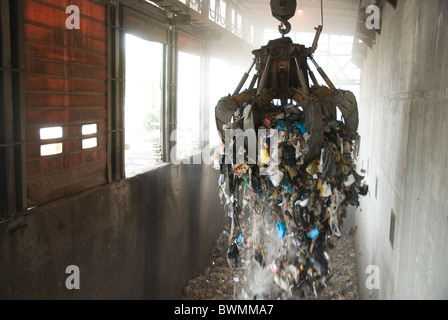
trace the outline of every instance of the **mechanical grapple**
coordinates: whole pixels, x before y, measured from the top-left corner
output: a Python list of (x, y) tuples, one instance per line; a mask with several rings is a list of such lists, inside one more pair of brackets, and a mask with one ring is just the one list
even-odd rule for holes
[[(332, 82), (313, 57), (316, 46), (307, 49), (304, 45), (296, 44), (287, 36), (271, 41), (260, 49), (253, 51), (255, 57), (249, 69), (245, 74), (233, 94), (219, 101), (216, 107), (216, 118), (217, 128), (224, 139), (225, 135), (223, 126), (229, 123), (236, 112), (248, 105), (252, 106), (254, 123), (250, 123), (251, 127), (258, 128), (262, 126), (262, 113), (265, 108), (272, 105), (274, 101), (280, 101), (282, 106), (292, 103), (303, 110), (310, 137), (308, 144), (310, 148), (305, 160), (306, 163), (320, 156), (323, 131), (323, 116), (329, 123), (336, 120), (338, 107), (343, 116), (345, 133), (354, 139), (356, 138), (359, 118), (356, 98), (352, 92), (335, 88)], [(310, 67), (310, 61), (314, 66), (326, 84), (321, 86)], [(241, 91), (255, 65), (256, 71), (247, 90)], [(320, 33), (318, 28), (317, 39)]]
[[(281, 23), (279, 29), (282, 36), (253, 52), (254, 58), (233, 94), (219, 100), (215, 110), (217, 128), (220, 132), (226, 149), (221, 154), (220, 196), (228, 210), (228, 214), (232, 219), (228, 258), (237, 262), (239, 256), (245, 255), (241, 262), (247, 273), (244, 278), (253, 283), (241, 290), (253, 297), (278, 298), (269, 295), (273, 290), (266, 292), (265, 280), (272, 278), (274, 283), (288, 295), (307, 286), (316, 294), (319, 288), (325, 285), (330, 273), (327, 247), (332, 236), (341, 237), (340, 227), (348, 205), (359, 206), (358, 195), (368, 193), (368, 187), (361, 184), (363, 177), (357, 174), (353, 159), (359, 119), (356, 99), (353, 92), (337, 89), (313, 57), (322, 28), (318, 27), (313, 45), (309, 48), (295, 43), (284, 35), (290, 31), (288, 20), (293, 16), (296, 9), (295, 1), (271, 0), (272, 13)], [(255, 135), (255, 139), (244, 139), (244, 143), (233, 143), (235, 129), (245, 133), (249, 131), (265, 131), (265, 136)], [(255, 66), (256, 71), (247, 89), (241, 91)], [(310, 65), (320, 74), (324, 84), (319, 83)], [(250, 152), (251, 144), (255, 145), (258, 152), (255, 156)], [(239, 233), (234, 241), (235, 224)], [(338, 119), (337, 108), (342, 113), (342, 119)], [(233, 162), (239, 155), (241, 162)]]

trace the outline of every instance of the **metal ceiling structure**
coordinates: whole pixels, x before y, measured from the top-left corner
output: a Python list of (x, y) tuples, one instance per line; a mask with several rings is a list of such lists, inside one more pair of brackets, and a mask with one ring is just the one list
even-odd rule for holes
[[(213, 34), (220, 33), (223, 37), (222, 28), (228, 29), (245, 40), (253, 43), (253, 39), (249, 40), (249, 30), (242, 30), (240, 35), (232, 29), (234, 23), (232, 13), (233, 9), (243, 16), (244, 22), (241, 28), (248, 28), (249, 24), (254, 26), (257, 30), (261, 31), (265, 29), (273, 29), (277, 30), (279, 22), (272, 15), (270, 0), (185, 0), (181, 1), (177, 0), (137, 0), (141, 3), (148, 2), (154, 4), (168, 13), (173, 15), (179, 24), (197, 26)], [(324, 26), (324, 33), (355, 36), (358, 14), (360, 7), (360, 0), (323, 0)], [(288, 21), (292, 24), (292, 32), (315, 32), (314, 28), (321, 24), (321, 0), (297, 0), (297, 12), (295, 16)], [(221, 7), (219, 14), (222, 15), (218, 20), (214, 18), (217, 6)], [(216, 21), (216, 25), (210, 24), (210, 20)]]
[[(324, 24), (324, 32), (333, 34), (348, 35), (355, 35), (356, 25), (360, 4), (359, 0), (323, 0)], [(315, 32), (314, 28), (321, 24), (321, 0), (297, 0), (297, 14), (289, 21), (292, 25), (292, 32)], [(238, 4), (253, 16), (256, 20), (258, 26), (267, 28), (276, 29), (279, 22), (271, 16), (270, 0), (234, 0)]]

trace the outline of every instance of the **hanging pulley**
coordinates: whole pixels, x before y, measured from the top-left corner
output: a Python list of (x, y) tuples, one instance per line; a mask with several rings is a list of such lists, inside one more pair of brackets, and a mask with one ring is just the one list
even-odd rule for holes
[(279, 32), (284, 36), (291, 31), (291, 24), (287, 21), (292, 18), (295, 14), (297, 6), (296, 0), (271, 0), (270, 3), (271, 7), (272, 15), (281, 22), (279, 28)]

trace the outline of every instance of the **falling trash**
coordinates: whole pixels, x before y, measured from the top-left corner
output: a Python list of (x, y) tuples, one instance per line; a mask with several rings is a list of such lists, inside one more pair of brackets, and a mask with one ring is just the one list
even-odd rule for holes
[(286, 235), (286, 233), (287, 231), (285, 223), (278, 221), (276, 226), (278, 234), (278, 237), (281, 241)]
[(318, 237), (319, 235), (319, 231), (317, 227), (318, 226), (314, 226), (314, 227), (307, 235), (308, 238), (310, 239), (314, 239)]
[[(368, 195), (368, 186), (361, 183), (364, 178), (356, 172), (353, 156), (355, 143), (358, 138), (358, 110), (355, 97), (352, 92), (336, 89), (328, 77), (324, 77), (326, 87), (316, 83), (310, 84), (308, 79), (315, 79), (308, 64), (308, 60), (318, 67), (313, 58), (315, 47), (309, 48), (293, 43), (290, 38), (282, 37), (253, 52), (255, 56), (254, 62), (257, 72), (252, 83), (257, 84), (241, 92), (241, 85), (233, 95), (220, 100), (216, 107), (216, 122), (226, 148), (221, 154), (219, 192), (228, 214), (237, 230), (227, 253), (228, 258), (240, 261), (245, 271), (245, 277), (240, 279), (242, 296), (260, 299), (287, 298), (298, 293), (311, 292), (315, 297), (327, 284), (331, 271), (329, 267), (330, 256), (327, 252), (330, 240), (342, 236), (340, 229), (348, 205), (359, 207), (359, 195)], [(250, 139), (238, 142), (231, 130), (242, 130), (245, 134), (258, 129), (255, 140), (249, 143)], [(344, 121), (336, 120), (337, 108), (341, 110)], [(282, 292), (276, 296), (270, 284)], [(236, 161), (238, 155), (244, 155), (242, 163)], [(256, 157), (250, 156), (254, 146), (257, 151)], [(319, 66), (319, 74), (325, 75)], [(244, 240), (244, 250), (240, 250)]]

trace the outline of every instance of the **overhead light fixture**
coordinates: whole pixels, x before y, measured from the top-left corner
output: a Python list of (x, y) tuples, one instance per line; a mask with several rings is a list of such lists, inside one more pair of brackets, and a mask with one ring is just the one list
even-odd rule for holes
[(300, 9), (296, 11), (301, 14), (305, 12), (301, 9)]

